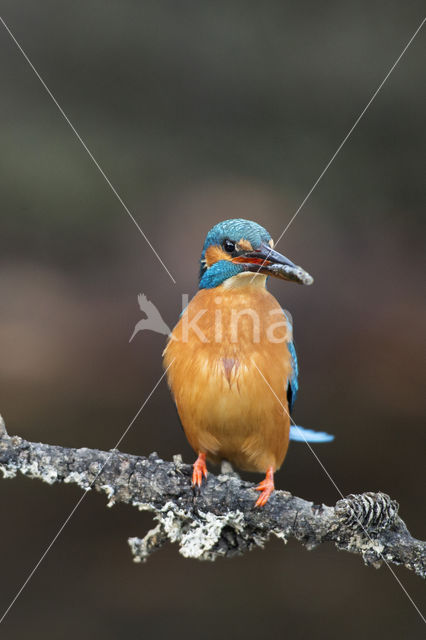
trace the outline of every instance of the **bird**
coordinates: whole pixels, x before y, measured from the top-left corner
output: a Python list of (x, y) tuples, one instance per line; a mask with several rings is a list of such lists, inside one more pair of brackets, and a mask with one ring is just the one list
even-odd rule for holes
[(274, 474), (281, 466), (286, 455), (290, 439), (323, 442), (334, 438), (328, 434), (296, 426), (291, 418), (298, 390), (298, 361), (293, 339), (292, 319), (267, 288), (267, 278), (272, 277), (307, 285), (312, 284), (313, 279), (307, 272), (274, 249), (274, 243), (269, 233), (259, 223), (239, 218), (221, 221), (208, 232), (201, 253), (198, 291), (188, 304), (171, 333), (163, 354), (163, 363), (169, 385), (185, 435), (198, 457), (192, 467), (192, 485), (200, 487), (207, 476), (207, 460), (215, 464), (225, 460), (242, 470), (264, 473), (266, 478), (255, 487), (259, 494), (254, 507), (264, 507), (275, 489)]
[(144, 330), (148, 329), (161, 334), (168, 336), (170, 335), (170, 329), (164, 321), (157, 307), (149, 300), (147, 298), (145, 294), (140, 293), (138, 296), (138, 303), (141, 311), (145, 313), (147, 317), (138, 321), (129, 340), (129, 344), (138, 332)]

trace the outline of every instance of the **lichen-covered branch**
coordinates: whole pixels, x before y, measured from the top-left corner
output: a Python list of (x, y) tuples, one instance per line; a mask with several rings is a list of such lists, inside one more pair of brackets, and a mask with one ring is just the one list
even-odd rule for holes
[(51, 484), (56, 482), (75, 483), (84, 490), (92, 489), (106, 493), (109, 507), (118, 502), (128, 503), (142, 510), (152, 512), (158, 524), (142, 538), (133, 537), (128, 540), (135, 561), (142, 561), (168, 541), (177, 543), (183, 556), (207, 560), (238, 555), (256, 547), (262, 547), (272, 534), (285, 542), (292, 536), (311, 549), (324, 542), (332, 542), (340, 549), (360, 554), (367, 565), (380, 566), (383, 561), (404, 566), (426, 577), (426, 543), (413, 538), (398, 514), (398, 504), (383, 493), (367, 493), (347, 496), (334, 506), (318, 505), (277, 490), (263, 509), (254, 508), (256, 494), (252, 484), (241, 480), (235, 473), (210, 474), (200, 491), (191, 487), (191, 468), (176, 455), (173, 462), (162, 461), (154, 452), (148, 458), (113, 451), (109, 452), (85, 448), (75, 449), (30, 442), (7, 434), (4, 423), (0, 420), (0, 468), (4, 478), (12, 478), (19, 472), (31, 478), (36, 478)]

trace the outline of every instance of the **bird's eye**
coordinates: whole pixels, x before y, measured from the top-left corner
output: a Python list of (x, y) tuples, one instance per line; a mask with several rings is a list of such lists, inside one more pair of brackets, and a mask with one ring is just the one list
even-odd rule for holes
[(223, 241), (223, 246), (226, 252), (231, 253), (235, 250), (235, 243), (227, 239)]

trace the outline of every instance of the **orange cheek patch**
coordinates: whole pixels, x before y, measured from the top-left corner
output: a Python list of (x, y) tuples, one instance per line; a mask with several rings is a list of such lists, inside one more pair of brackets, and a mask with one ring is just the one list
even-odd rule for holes
[(238, 241), (237, 245), (239, 246), (237, 248), (242, 251), (250, 252), (253, 251), (253, 248), (251, 243), (247, 240), (243, 238), (242, 238)]
[(223, 250), (220, 246), (216, 245), (211, 245), (213, 246), (209, 246), (205, 253), (205, 261), (208, 268), (215, 263), (221, 260), (231, 260), (231, 256)]

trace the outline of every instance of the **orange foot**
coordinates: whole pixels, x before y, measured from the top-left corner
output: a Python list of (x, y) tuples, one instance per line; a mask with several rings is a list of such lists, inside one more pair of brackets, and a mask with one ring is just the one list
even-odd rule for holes
[(265, 479), (256, 486), (254, 490), (261, 491), (261, 494), (256, 502), (255, 507), (261, 507), (265, 505), (269, 499), (271, 495), (274, 490), (274, 469), (271, 465), (267, 470)]
[(202, 483), (202, 477), (207, 478), (206, 455), (205, 453), (200, 453), (197, 459), (193, 465), (192, 484), (200, 487)]

